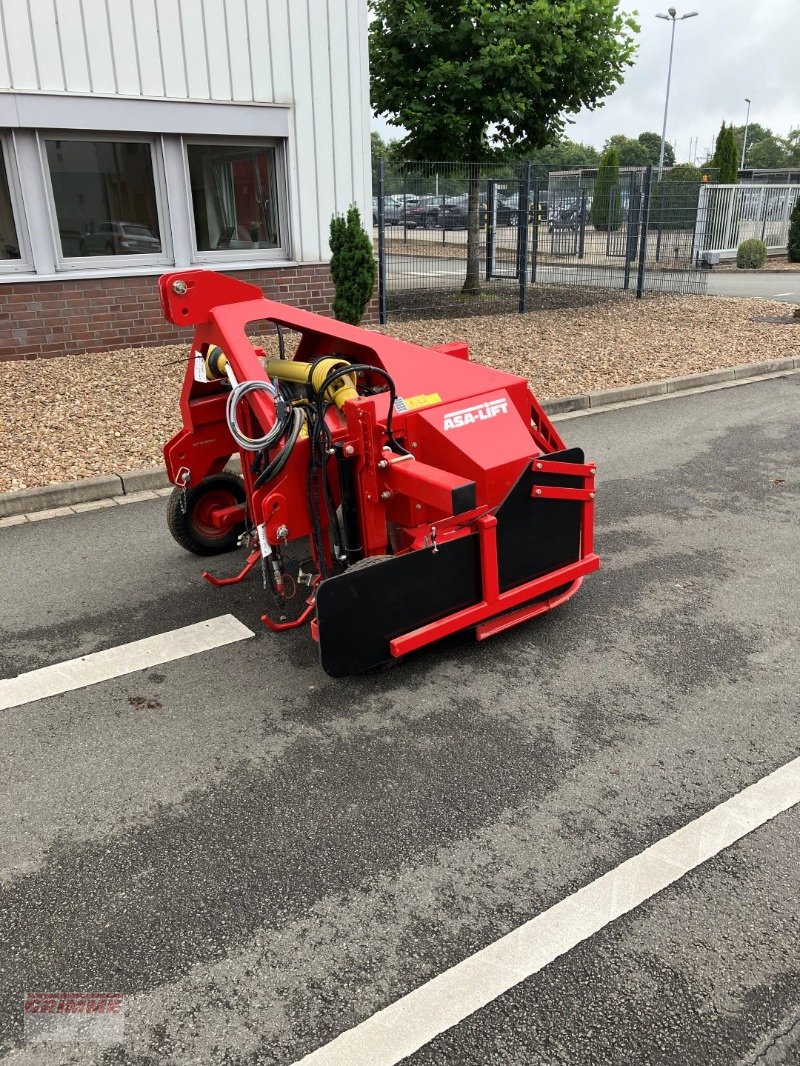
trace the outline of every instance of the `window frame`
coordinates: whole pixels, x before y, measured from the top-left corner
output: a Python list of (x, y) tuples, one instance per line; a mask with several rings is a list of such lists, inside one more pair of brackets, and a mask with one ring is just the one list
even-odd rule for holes
[[(290, 226), (288, 178), (286, 163), (286, 149), (287, 139), (272, 137), (225, 137), (192, 134), (181, 136), (181, 150), (184, 170), (184, 179), (188, 198), (191, 264), (206, 265), (217, 263), (287, 262), (290, 258)], [(193, 144), (208, 147), (254, 147), (275, 149), (277, 201), (277, 225), (279, 244), (273, 248), (262, 248), (199, 250), (197, 237), (188, 150)]]
[(32, 273), (34, 268), (31, 244), (27, 224), (27, 220), (18, 169), (13, 131), (1, 131), (0, 136), (0, 145), (6, 180), (8, 186), (11, 214), (15, 226), (20, 255), (20, 259), (0, 259), (0, 274), (11, 274)]
[[(136, 267), (153, 266), (169, 266), (174, 264), (174, 256), (161, 135), (89, 131), (88, 130), (39, 129), (35, 131), (42, 170), (56, 271), (60, 273), (95, 270), (106, 274), (118, 272), (123, 274)], [(122, 255), (64, 256), (46, 146), (47, 140), (123, 143), (143, 143), (149, 145), (153, 176), (156, 211), (159, 225), (160, 253)]]

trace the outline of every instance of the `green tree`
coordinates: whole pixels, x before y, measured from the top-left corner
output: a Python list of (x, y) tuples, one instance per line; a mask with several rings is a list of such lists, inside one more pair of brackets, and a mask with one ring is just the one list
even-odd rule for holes
[(800, 262), (800, 197), (796, 202), (790, 217), (787, 253), (790, 262)]
[(800, 166), (800, 129), (796, 129), (790, 131), (785, 141), (790, 161), (788, 165), (792, 167), (796, 167)]
[(653, 186), (649, 216), (651, 226), (658, 226), (663, 230), (690, 230), (694, 228), (697, 212), (702, 176), (701, 170), (690, 164), (680, 164), (665, 172), (661, 182), (654, 182)]
[(604, 151), (611, 147), (616, 150), (620, 166), (637, 167), (645, 167), (649, 161), (649, 157), (646, 147), (637, 139), (630, 138), (620, 133), (609, 138), (604, 146)]
[(373, 165), (378, 161), (386, 158), (387, 152), (387, 146), (380, 134), (376, 131), (371, 131), (371, 153)]
[(563, 131), (567, 115), (595, 106), (621, 84), (626, 67), (632, 63), (638, 26), (632, 17), (620, 11), (618, 0), (369, 0), (373, 16), (369, 31), (373, 111), (409, 131), (402, 146), (409, 157), (430, 160), (460, 160), (468, 163), (468, 227), (465, 293), (479, 293), (479, 225), (480, 161), (490, 157), (494, 148), (530, 151), (548, 144)]
[(601, 157), (595, 182), (591, 212), (591, 220), (597, 230), (618, 230), (621, 220), (621, 205), (619, 171), (619, 159), (616, 148), (612, 145), (606, 149)]
[(721, 184), (735, 184), (738, 180), (738, 171), (739, 161), (737, 154), (736, 142), (732, 126), (728, 126), (723, 122), (716, 142), (715, 151), (710, 164), (711, 168), (715, 169), (715, 179)]
[[(747, 126), (747, 150), (745, 158), (745, 166), (749, 166), (749, 151), (752, 146), (760, 141), (773, 135), (771, 130), (754, 121)], [(745, 131), (745, 126), (734, 126), (734, 133), (737, 149), (737, 155), (740, 161), (742, 156), (743, 139)]]
[(528, 156), (536, 168), (547, 169), (564, 169), (596, 166), (599, 159), (599, 153), (594, 147), (575, 142), (565, 138), (559, 138), (553, 143), (535, 151)]
[[(661, 138), (659, 134), (647, 131), (639, 134), (637, 140), (644, 148), (647, 154), (646, 163), (655, 167), (659, 162), (660, 154)], [(675, 163), (675, 154), (673, 146), (668, 142), (665, 141), (664, 150), (664, 163), (665, 167), (672, 167)]]
[(359, 212), (355, 205), (351, 205), (346, 216), (335, 215), (331, 220), (329, 241), (331, 252), (330, 270), (335, 290), (333, 308), (335, 319), (359, 326), (373, 292), (376, 274), (376, 266), (371, 238), (363, 228)]
[[(752, 144), (747, 150), (747, 163), (750, 168), (759, 169), (766, 169), (785, 168), (792, 165), (792, 152), (785, 141), (770, 134), (770, 135)], [(748, 136), (748, 143), (751, 143)]]

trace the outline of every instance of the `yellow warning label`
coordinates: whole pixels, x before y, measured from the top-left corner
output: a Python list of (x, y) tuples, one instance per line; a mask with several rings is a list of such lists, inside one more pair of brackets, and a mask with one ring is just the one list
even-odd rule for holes
[(398, 397), (395, 402), (395, 407), (398, 412), (402, 412), (415, 410), (442, 403), (440, 394), (435, 393), (433, 394), (424, 394), (412, 397), (403, 398)]

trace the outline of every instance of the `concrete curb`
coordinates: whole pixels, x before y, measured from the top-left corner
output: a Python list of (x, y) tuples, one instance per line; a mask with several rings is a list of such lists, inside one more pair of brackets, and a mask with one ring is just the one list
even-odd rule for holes
[[(25, 521), (25, 515), (35, 515), (37, 519), (99, 507), (154, 498), (168, 493), (172, 488), (161, 467), (135, 470), (29, 489), (0, 494), (0, 525), (14, 525)], [(619, 388), (541, 401), (545, 410), (551, 416), (573, 412), (598, 409), (618, 404), (672, 394), (722, 383), (761, 377), (780, 372), (800, 369), (800, 357), (774, 360)], [(229, 464), (233, 470), (239, 470), (238, 455)]]
[(601, 408), (616, 404), (676, 393), (731, 381), (766, 376), (771, 374), (800, 368), (800, 358), (789, 357), (755, 364), (751, 364), (647, 383), (567, 397), (543, 400), (542, 405), (549, 416), (578, 411)]

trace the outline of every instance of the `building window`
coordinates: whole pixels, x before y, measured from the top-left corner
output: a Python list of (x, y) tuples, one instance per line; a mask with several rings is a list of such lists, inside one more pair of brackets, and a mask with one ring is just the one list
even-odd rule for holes
[(274, 146), (188, 143), (187, 154), (194, 222), (197, 259), (206, 259), (205, 253), (222, 253), (220, 257), (230, 259), (232, 253), (249, 259), (253, 255), (277, 255), (282, 245), (278, 148)]
[(21, 201), (16, 178), (16, 171), (12, 169), (13, 155), (10, 149), (11, 142), (2, 137), (0, 141), (0, 273), (17, 272), (30, 269), (28, 250), (26, 246), (19, 210)]
[(159, 212), (159, 198), (151, 143), (146, 141), (72, 138), (65, 139), (48, 136), (44, 142), (61, 257), (68, 261), (114, 257), (147, 257), (148, 261), (165, 261)]

